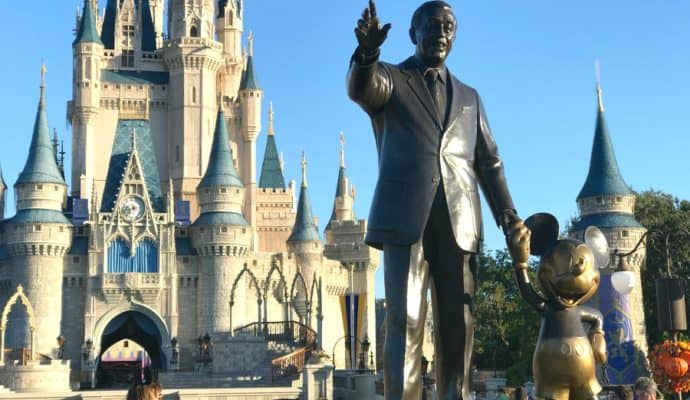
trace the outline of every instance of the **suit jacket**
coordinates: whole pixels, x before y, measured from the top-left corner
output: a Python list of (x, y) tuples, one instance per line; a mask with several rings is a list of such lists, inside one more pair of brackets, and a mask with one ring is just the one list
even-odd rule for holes
[(441, 121), (429, 91), (415, 59), (411, 57), (397, 66), (376, 61), (363, 65), (353, 56), (348, 74), (348, 94), (371, 118), (378, 152), (379, 174), (369, 218), (365, 241), (371, 246), (381, 249), (383, 244), (410, 245), (418, 241), (423, 233), (439, 183), (443, 184), (452, 227), (458, 247), (469, 252), (476, 252), (482, 239), (481, 209), (477, 187), (480, 186), (498, 223), (504, 212), (513, 211), (514, 207), (505, 180), (502, 161), (499, 157), (478, 93), (448, 73), (451, 87), (447, 101), (450, 105), (446, 121)]

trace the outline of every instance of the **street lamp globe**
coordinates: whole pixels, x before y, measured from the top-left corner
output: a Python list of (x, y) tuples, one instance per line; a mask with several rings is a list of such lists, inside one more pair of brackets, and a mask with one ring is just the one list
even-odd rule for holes
[(611, 282), (614, 289), (617, 292), (622, 295), (627, 295), (632, 291), (637, 282), (636, 276), (629, 266), (625, 256), (618, 255), (618, 267), (616, 271), (611, 274)]

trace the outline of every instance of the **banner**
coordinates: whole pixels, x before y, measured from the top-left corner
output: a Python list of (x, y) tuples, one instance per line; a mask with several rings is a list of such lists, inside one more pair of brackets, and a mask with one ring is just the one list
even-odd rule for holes
[[(360, 354), (360, 344), (364, 337), (362, 326), (362, 322), (366, 307), (366, 294), (347, 294), (340, 297), (342, 319), (343, 321), (345, 341), (349, 341), (353, 335), (355, 341), (353, 350), (355, 357), (355, 365), (349, 368), (356, 369)], [(348, 353), (346, 365), (351, 362), (352, 356)]]

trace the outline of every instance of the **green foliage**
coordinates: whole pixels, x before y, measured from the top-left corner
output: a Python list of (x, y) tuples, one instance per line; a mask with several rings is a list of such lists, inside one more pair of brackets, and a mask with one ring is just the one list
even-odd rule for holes
[[(680, 232), (684, 230), (690, 232), (690, 202), (679, 199), (669, 194), (658, 191), (650, 190), (638, 194), (636, 202), (635, 217), (645, 228), (659, 230), (665, 233), (672, 233), (669, 239), (669, 252), (673, 262), (672, 271), (675, 275), (686, 279), (690, 274), (690, 237)], [(668, 338), (668, 334), (659, 330), (657, 320), (657, 306), (655, 286), (656, 279), (666, 275), (667, 268), (666, 255), (666, 248), (663, 235), (655, 234), (649, 234), (647, 242), (647, 251), (646, 262), (641, 272), (647, 338), (650, 346), (662, 342), (664, 338)], [(689, 285), (685, 281), (686, 298), (690, 297)]]
[[(479, 369), (490, 370), (506, 370), (509, 385), (521, 385), (531, 377), (532, 373), (531, 361), (538, 335), (540, 323), (539, 317), (520, 296), (514, 277), (511, 259), (506, 250), (480, 254), (480, 262), (479, 283), (476, 290), (474, 315), (475, 321), (475, 364)], [(536, 266), (531, 265), (532, 273)]]

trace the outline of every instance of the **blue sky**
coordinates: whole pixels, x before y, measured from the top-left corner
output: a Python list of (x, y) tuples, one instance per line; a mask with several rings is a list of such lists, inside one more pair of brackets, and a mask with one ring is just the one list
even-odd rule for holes
[[(575, 198), (587, 175), (596, 111), (594, 59), (600, 59), (606, 117), (623, 177), (636, 190), (659, 189), (690, 200), (689, 157), (690, 111), (690, 4), (680, 0), (653, 2), (636, 0), (580, 1), (575, 2), (532, 0), (453, 2), (459, 22), (458, 37), (448, 62), (451, 72), (480, 92), (503, 159), (515, 203), (523, 218), (541, 210), (555, 214), (563, 224), (577, 213)], [(355, 46), (353, 28), (367, 1), (304, 1), (246, 0), (245, 5), (245, 31), (253, 30), (255, 38), (254, 58), (259, 84), (264, 89), (267, 109), (269, 99), (274, 103), (278, 148), (285, 155), (286, 178), (299, 180), (299, 158), (303, 149), (307, 154), (311, 200), (322, 230), (330, 214), (338, 169), (339, 130), (346, 132), (347, 173), (357, 189), (356, 210), (359, 217), (366, 218), (376, 176), (376, 153), (368, 118), (345, 95), (345, 76), (348, 60)], [(7, 183), (12, 186), (25, 161), (37, 103), (41, 60), (48, 66), (48, 116), (50, 125), (68, 145), (71, 137), (66, 118), (66, 103), (71, 95), (71, 47), (76, 9), (81, 7), (81, 0), (41, 1), (4, 7), (5, 19), (0, 26), (4, 55), (0, 68), (2, 128), (0, 162)], [(381, 55), (384, 60), (397, 63), (413, 53), (407, 34), (410, 17), (418, 1), (378, 0), (380, 19), (394, 24)], [(490, 220), (485, 206), (485, 235), (488, 248), (503, 248), (502, 236)], [(377, 275), (377, 295), (382, 297), (382, 268)], [(262, 157), (265, 138), (262, 134), (257, 153)]]

